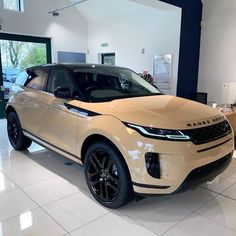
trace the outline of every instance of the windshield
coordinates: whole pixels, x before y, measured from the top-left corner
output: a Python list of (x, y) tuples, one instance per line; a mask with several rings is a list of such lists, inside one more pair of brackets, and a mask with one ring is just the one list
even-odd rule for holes
[(158, 89), (147, 82), (132, 71), (128, 69), (118, 68), (91, 68), (87, 69), (74, 69), (72, 72), (76, 81), (77, 85), (84, 94), (85, 98), (91, 102), (103, 102), (118, 99), (143, 96), (160, 95), (161, 93)]

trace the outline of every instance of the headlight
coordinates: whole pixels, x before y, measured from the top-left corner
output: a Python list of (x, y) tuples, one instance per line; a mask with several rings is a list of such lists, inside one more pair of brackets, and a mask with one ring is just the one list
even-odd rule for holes
[(187, 135), (183, 134), (183, 132), (176, 130), (158, 129), (159, 128), (144, 127), (132, 124), (126, 123), (126, 126), (135, 130), (144, 136), (149, 137), (151, 137), (159, 139), (169, 140), (184, 141), (190, 140), (190, 137)]

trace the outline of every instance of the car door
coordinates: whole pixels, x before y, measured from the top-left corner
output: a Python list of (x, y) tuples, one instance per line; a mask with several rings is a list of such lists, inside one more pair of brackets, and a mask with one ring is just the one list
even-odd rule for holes
[(43, 122), (43, 114), (45, 113), (46, 105), (45, 100), (47, 99), (44, 92), (48, 73), (47, 69), (38, 68), (31, 71), (28, 77), (24, 86), (24, 89), (19, 97), (18, 101), (17, 101), (20, 105), (17, 111), (18, 116), (19, 115), (22, 127), (25, 130), (33, 135), (38, 136), (39, 129)]
[(71, 112), (66, 108), (65, 104), (71, 100), (56, 98), (53, 93), (56, 88), (61, 87), (68, 87), (72, 91), (74, 86), (71, 79), (69, 72), (62, 68), (61, 69), (57, 68), (58, 69), (52, 69), (49, 76), (45, 93), (47, 106), (47, 109), (44, 110), (44, 115), (43, 124), (40, 128), (40, 134), (41, 138), (53, 146), (63, 151), (73, 155), (73, 156), (77, 156), (77, 133), (78, 127), (79, 117)]

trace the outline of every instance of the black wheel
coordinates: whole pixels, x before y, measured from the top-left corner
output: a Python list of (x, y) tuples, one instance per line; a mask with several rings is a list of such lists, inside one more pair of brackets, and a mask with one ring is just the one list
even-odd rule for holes
[(11, 112), (7, 117), (7, 125), (8, 137), (11, 144), (14, 149), (19, 150), (24, 150), (31, 146), (32, 141), (26, 137), (23, 133), (17, 114), (15, 112)]
[(96, 200), (103, 205), (109, 208), (118, 208), (126, 204), (133, 199), (133, 190), (129, 173), (126, 164), (121, 155), (111, 144), (105, 143), (96, 143), (92, 145), (88, 150), (85, 156), (84, 168), (85, 176), (90, 191)]

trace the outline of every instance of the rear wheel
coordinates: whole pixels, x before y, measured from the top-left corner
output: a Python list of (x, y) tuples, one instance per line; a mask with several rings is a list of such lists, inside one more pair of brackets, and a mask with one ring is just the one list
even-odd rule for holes
[(86, 180), (91, 193), (98, 202), (105, 206), (109, 208), (116, 208), (120, 207), (124, 205), (133, 199), (133, 191), (130, 177), (127, 166), (123, 159), (121, 155), (111, 144), (105, 143), (96, 143), (91, 146), (88, 150), (85, 156), (84, 169)]
[(18, 116), (17, 115), (15, 112), (12, 112), (8, 114), (7, 119), (7, 125), (8, 137), (11, 144), (14, 149), (19, 150), (24, 150), (31, 146), (32, 141), (26, 137), (23, 133)]

